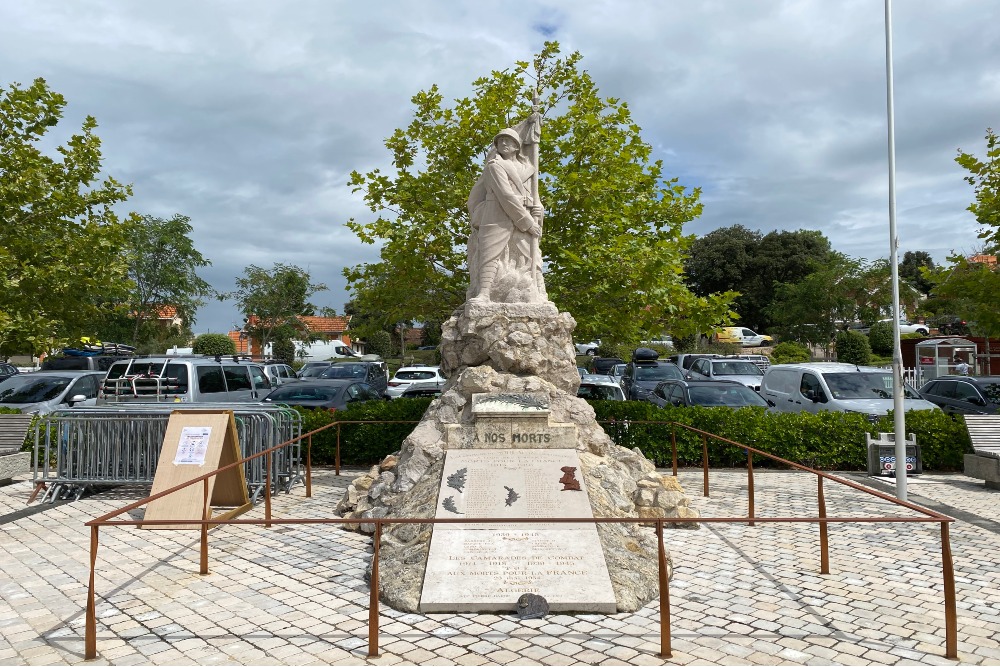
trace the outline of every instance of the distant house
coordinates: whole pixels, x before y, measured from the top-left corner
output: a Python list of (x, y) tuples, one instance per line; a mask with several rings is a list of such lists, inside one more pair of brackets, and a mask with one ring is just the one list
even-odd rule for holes
[[(303, 323), (311, 338), (326, 342), (334, 342), (339, 341), (359, 352), (364, 352), (360, 345), (353, 342), (348, 331), (352, 315), (331, 317), (309, 316), (299, 316), (299, 320)], [(229, 338), (234, 341), (238, 354), (247, 354), (253, 356), (262, 356), (262, 348), (260, 340), (249, 336), (241, 330), (228, 331)], [(257, 323), (256, 316), (252, 316), (248, 322), (251, 326)], [(297, 346), (299, 341), (294, 341)]]
[(168, 327), (176, 326), (181, 328), (183, 324), (183, 319), (179, 315), (176, 307), (168, 305), (157, 307), (157, 321), (162, 325)]

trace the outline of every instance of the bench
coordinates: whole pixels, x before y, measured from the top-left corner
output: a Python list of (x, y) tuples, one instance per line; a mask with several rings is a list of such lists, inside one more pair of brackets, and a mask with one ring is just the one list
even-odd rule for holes
[(984, 480), (986, 488), (1000, 490), (1000, 415), (965, 415), (965, 421), (975, 454), (966, 454), (964, 458), (964, 474), (971, 477)]
[(0, 414), (0, 481), (9, 479), (30, 469), (31, 452), (20, 452), (32, 420), (32, 415), (16, 414)]

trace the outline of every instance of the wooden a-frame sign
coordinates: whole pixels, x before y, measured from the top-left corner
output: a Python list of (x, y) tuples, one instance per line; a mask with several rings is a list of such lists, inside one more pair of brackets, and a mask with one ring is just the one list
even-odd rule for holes
[[(209, 411), (174, 410), (169, 418), (150, 495), (156, 494), (235, 462), (241, 458), (234, 415), (231, 410)], [(249, 500), (243, 465), (239, 465), (208, 478), (209, 507), (205, 505), (205, 490), (202, 482), (193, 484), (147, 504), (144, 520), (213, 519), (229, 519), (247, 511), (253, 507)], [(199, 524), (142, 525), (146, 529), (201, 529)], [(212, 506), (232, 508), (213, 516)]]

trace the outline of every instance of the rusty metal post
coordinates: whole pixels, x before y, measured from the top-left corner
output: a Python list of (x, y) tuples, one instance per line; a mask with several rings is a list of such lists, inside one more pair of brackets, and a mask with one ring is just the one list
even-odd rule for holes
[(945, 656), (947, 659), (958, 660), (957, 637), (957, 627), (956, 594), (950, 538), (950, 530), (948, 521), (941, 521), (942, 558), (942, 568), (944, 588), (945, 606), (946, 640), (946, 652)]
[(754, 476), (753, 471), (753, 454), (748, 448), (747, 453), (748, 489), (748, 518), (750, 519), (748, 523), (749, 526), (754, 526), (755, 506)]
[(98, 526), (91, 526), (90, 555), (90, 570), (85, 625), (85, 660), (95, 660), (97, 656), (96, 641), (96, 614), (95, 591), (95, 576), (96, 558), (98, 546)]
[(674, 477), (678, 477), (678, 459), (676, 437), (676, 426), (672, 423), (671, 428), (672, 463), (672, 472)]
[(271, 523), (271, 467), (272, 461), (271, 454), (269, 451), (266, 456), (265, 489), (265, 528), (270, 528), (272, 524)]
[(704, 497), (709, 497), (709, 465), (707, 441), (707, 437), (703, 432), (702, 437), (702, 445), (703, 483), (703, 493)]
[[(819, 523), (820, 541), (820, 551), (821, 565), (820, 574), (829, 574), (828, 524), (822, 521)], [(820, 475), (817, 475), (818, 485), (818, 514), (819, 518), (823, 519), (827, 517), (823, 482), (824, 478)]]
[(335, 473), (338, 477), (340, 475), (341, 459), (340, 455), (341, 449), (341, 425), (338, 421), (337, 426), (337, 434), (335, 454)]
[[(205, 575), (209, 574), (208, 563), (208, 523), (201, 523), (201, 529), (200, 568), (200, 574)], [(207, 521), (210, 517), (209, 491), (208, 477), (203, 482), (203, 510), (202, 517), (203, 521)]]
[(671, 645), (670, 620), (669, 579), (663, 536), (663, 519), (657, 521), (658, 555), (658, 564), (660, 608), (660, 657), (665, 658), (672, 657)]
[(306, 474), (305, 487), (306, 485), (306, 498), (312, 498), (311, 483), (311, 459), (312, 435), (310, 434), (308, 438), (307, 449)]
[(379, 627), (379, 575), (378, 571), (381, 531), (381, 521), (375, 520), (375, 532), (373, 538), (373, 551), (370, 584), (369, 637), (369, 648), (368, 657), (379, 657), (379, 651), (378, 637)]

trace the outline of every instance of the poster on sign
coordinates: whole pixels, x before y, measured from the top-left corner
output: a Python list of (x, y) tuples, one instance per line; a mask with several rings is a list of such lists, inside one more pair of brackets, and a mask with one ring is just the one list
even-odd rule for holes
[(201, 426), (191, 427), (182, 427), (176, 454), (173, 461), (174, 465), (191, 465), (204, 466), (212, 430), (211, 426)]

